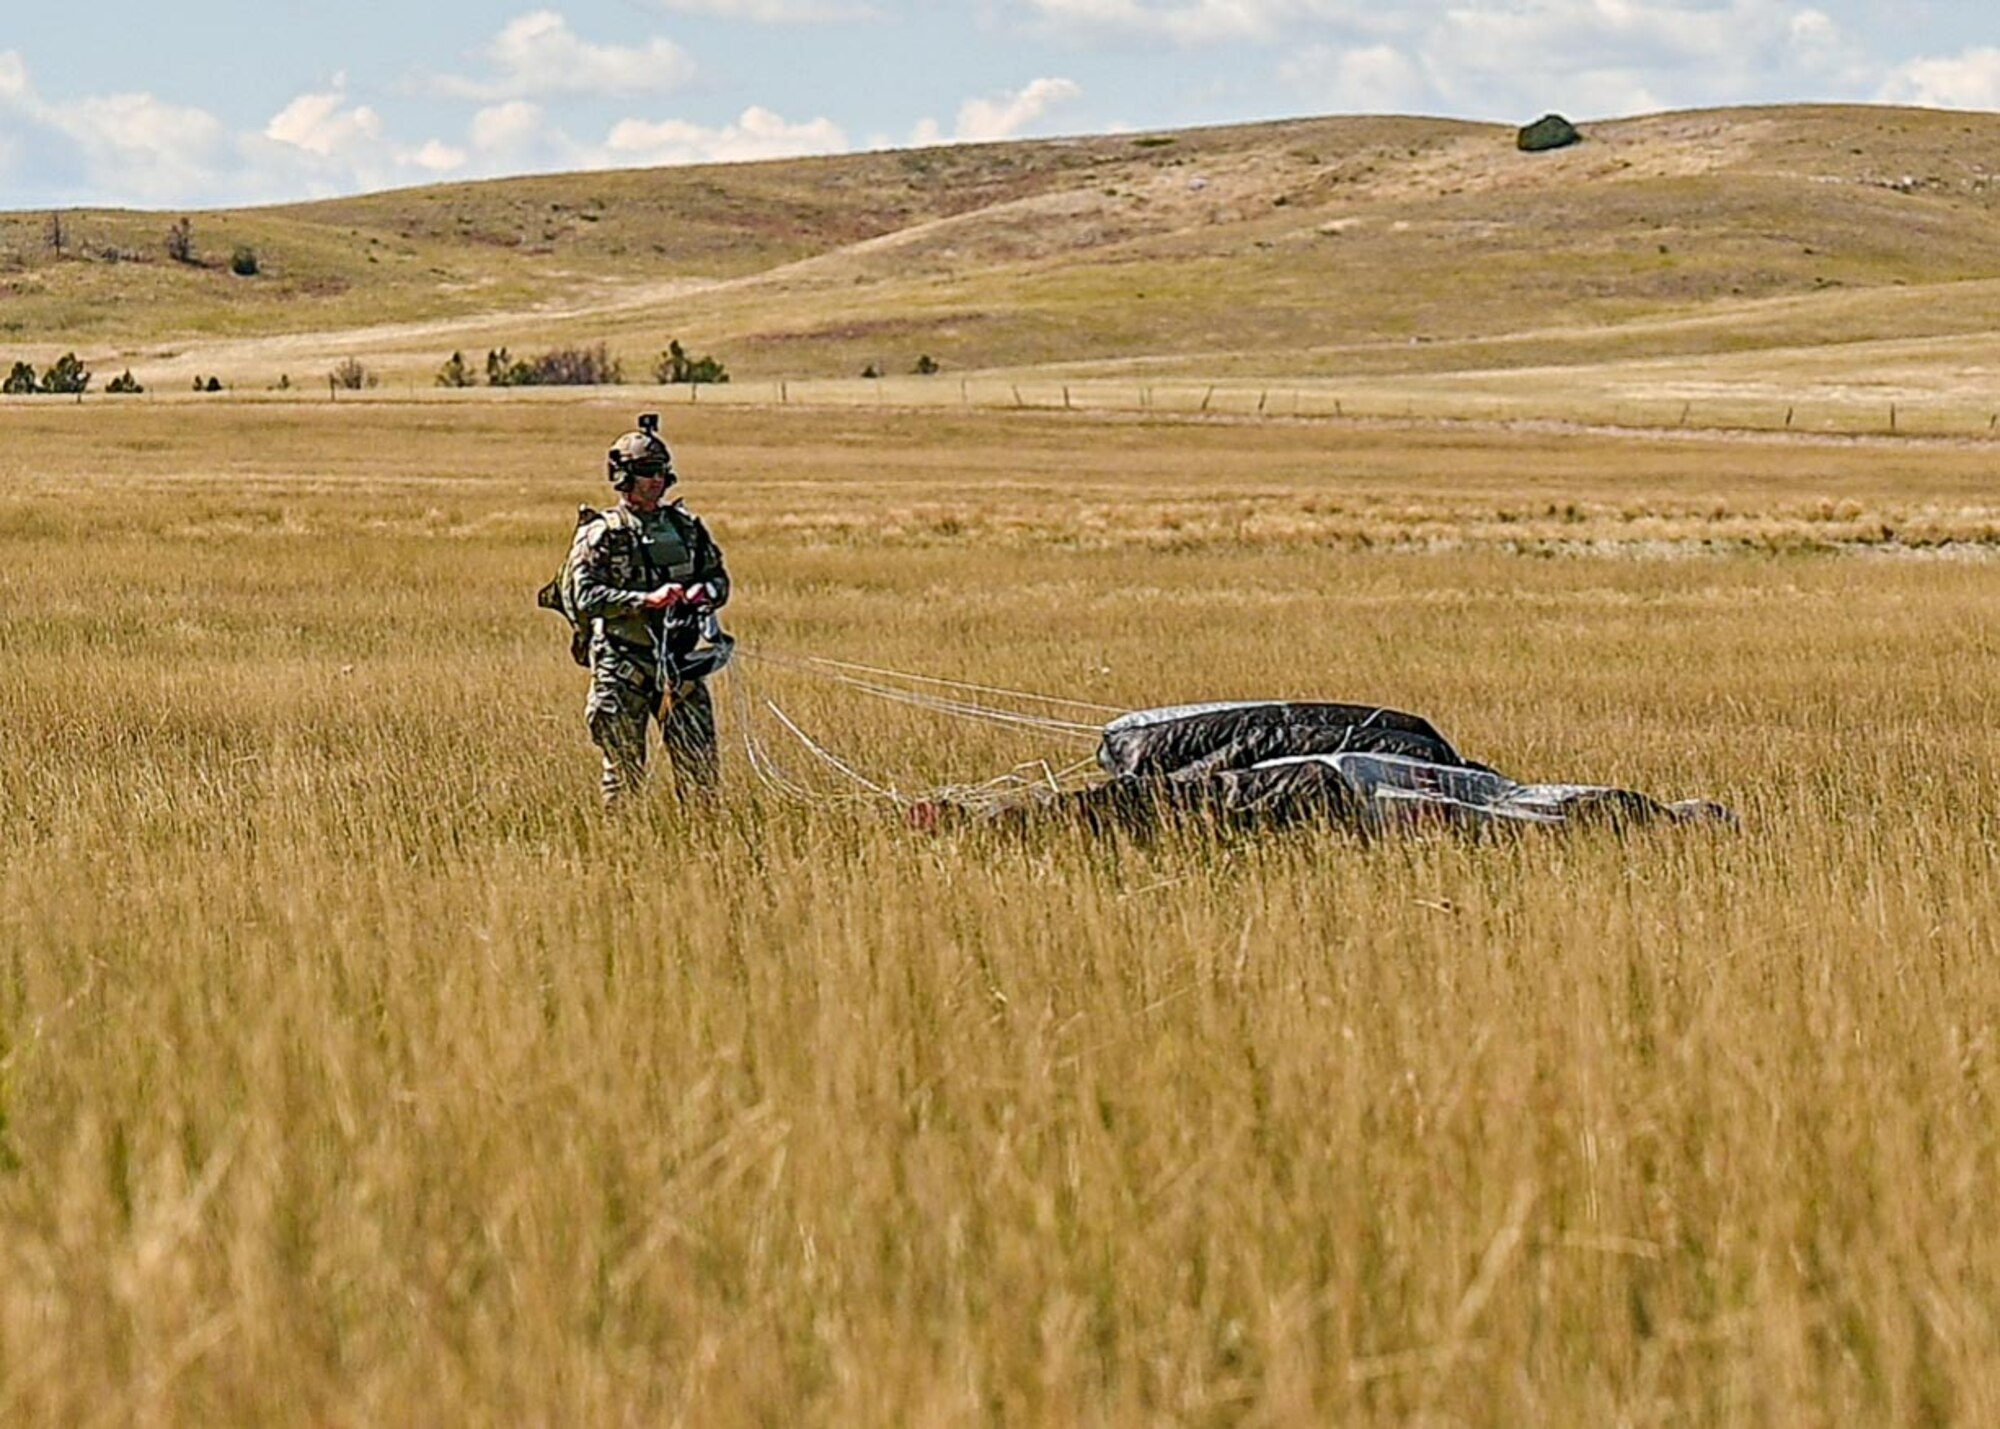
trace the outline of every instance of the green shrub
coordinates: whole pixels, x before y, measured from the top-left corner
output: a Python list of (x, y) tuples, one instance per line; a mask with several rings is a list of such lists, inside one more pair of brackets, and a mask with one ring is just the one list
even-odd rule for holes
[(661, 354), (654, 367), (654, 379), (663, 384), (709, 384), (726, 383), (730, 380), (724, 364), (711, 356), (692, 357), (677, 340), (670, 340), (667, 348)]
[(527, 363), (514, 360), (505, 346), (488, 351), (485, 362), (486, 378), (489, 386), (506, 386), (525, 385), (530, 381), (531, 369)]
[(40, 390), (36, 372), (31, 364), (16, 361), (4, 382), (0, 382), (0, 394), (11, 395), (20, 395), (31, 394)]
[(145, 390), (128, 367), (121, 375), (107, 382), (105, 390), (108, 394), (138, 394)]
[(246, 245), (239, 245), (233, 250), (230, 261), (230, 271), (237, 276), (246, 277), (256, 276), (260, 271), (259, 259), (254, 249)]
[(600, 343), (592, 347), (569, 347), (554, 349), (529, 359), (514, 359), (506, 347), (488, 351), (486, 361), (487, 383), (492, 386), (577, 386), (618, 384), (623, 381), (622, 364), (610, 354), (606, 344)]
[(329, 387), (338, 390), (358, 390), (375, 387), (377, 379), (358, 358), (348, 357), (334, 367), (329, 374)]
[(1580, 142), (1582, 136), (1572, 123), (1560, 114), (1550, 113), (1517, 131), (1517, 148), (1524, 152), (1541, 152), (1564, 147)]
[(529, 362), (533, 385), (566, 386), (615, 385), (623, 382), (622, 364), (610, 355), (606, 344), (600, 343), (592, 347), (563, 347), (540, 354)]
[(73, 352), (64, 354), (42, 375), (41, 390), (48, 394), (80, 395), (89, 387), (92, 376)]

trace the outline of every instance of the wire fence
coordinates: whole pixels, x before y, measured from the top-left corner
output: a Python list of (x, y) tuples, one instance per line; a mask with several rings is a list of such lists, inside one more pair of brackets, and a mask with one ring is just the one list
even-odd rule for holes
[(0, 405), (254, 402), (344, 404), (596, 403), (611, 406), (760, 408), (783, 407), (933, 411), (1072, 413), (1180, 420), (1461, 423), (1478, 425), (1547, 424), (1651, 431), (2000, 441), (2000, 389), (1981, 400), (1964, 396), (1849, 396), (1806, 390), (1795, 396), (1548, 393), (1521, 394), (1372, 380), (1350, 384), (1331, 381), (1059, 379), (938, 376), (747, 381), (684, 385), (454, 389), (390, 382), (364, 390), (230, 389), (220, 393), (150, 390), (133, 396), (101, 393), (3, 397)]

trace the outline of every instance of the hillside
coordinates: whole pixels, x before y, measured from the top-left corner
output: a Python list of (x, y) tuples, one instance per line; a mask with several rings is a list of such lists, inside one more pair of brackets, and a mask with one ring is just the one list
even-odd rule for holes
[[(128, 365), (158, 381), (213, 370), (233, 384), (260, 385), (352, 353), (400, 380), (422, 382), (448, 352), (606, 341), (638, 377), (671, 335), (724, 358), (737, 379), (852, 376), (866, 364), (901, 373), (926, 354), (953, 371), (1293, 377), (1486, 373), (1762, 352), (1868, 359), (1862, 343), (1932, 341), (1931, 358), (1949, 365), (2000, 325), (2000, 188), (1987, 162), (2000, 148), (2000, 116), (1862, 107), (1791, 107), (1669, 114), (1585, 125), (1586, 143), (1550, 154), (1517, 153), (1510, 128), (1439, 120), (1341, 117), (1182, 132), (943, 148), (744, 165), (578, 174), (425, 188), (327, 202), (190, 215), (197, 263), (169, 261), (162, 242), (173, 214), (66, 212), (58, 256), (45, 212), (0, 216), (0, 359), (81, 350), (100, 370)], [(258, 258), (254, 277), (230, 272), (230, 254), (247, 246)]]

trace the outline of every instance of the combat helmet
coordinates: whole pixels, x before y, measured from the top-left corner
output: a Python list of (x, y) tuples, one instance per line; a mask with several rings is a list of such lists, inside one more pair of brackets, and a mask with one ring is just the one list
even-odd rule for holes
[(659, 417), (655, 412), (639, 415), (637, 429), (620, 436), (608, 451), (606, 469), (607, 479), (614, 488), (623, 491), (636, 479), (649, 476), (664, 475), (670, 487), (677, 478), (669, 448), (659, 434)]

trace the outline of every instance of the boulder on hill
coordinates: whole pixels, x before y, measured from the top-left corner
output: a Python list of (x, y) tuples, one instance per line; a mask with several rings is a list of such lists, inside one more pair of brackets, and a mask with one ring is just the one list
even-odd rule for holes
[(1550, 113), (1517, 131), (1517, 148), (1524, 152), (1539, 152), (1561, 148), (1580, 142), (1583, 136), (1570, 121), (1558, 114)]

